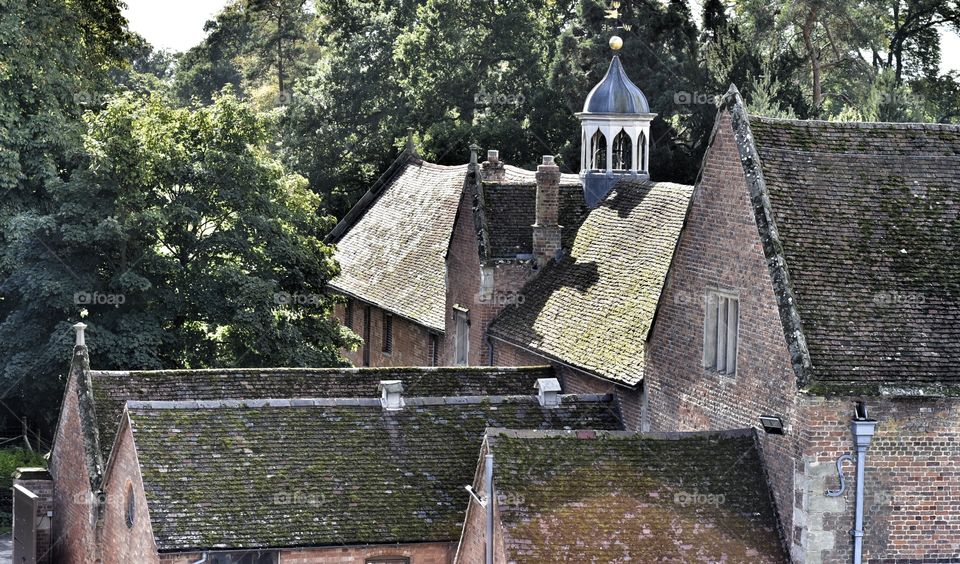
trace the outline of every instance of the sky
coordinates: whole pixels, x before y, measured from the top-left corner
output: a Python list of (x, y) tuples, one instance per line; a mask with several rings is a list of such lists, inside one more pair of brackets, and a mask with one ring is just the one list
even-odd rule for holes
[[(227, 0), (126, 0), (128, 7), (123, 11), (130, 24), (131, 29), (142, 35), (155, 47), (175, 51), (185, 51), (201, 42), (205, 35), (203, 29), (205, 22), (210, 19), (227, 4)], [(960, 70), (960, 37), (953, 30), (941, 29), (941, 43), (942, 51), (941, 72), (952, 70)]]

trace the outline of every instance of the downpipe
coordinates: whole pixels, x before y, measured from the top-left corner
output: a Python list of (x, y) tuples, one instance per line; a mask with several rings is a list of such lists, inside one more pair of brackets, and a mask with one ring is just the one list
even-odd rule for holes
[(486, 564), (493, 564), (494, 541), (493, 537), (494, 529), (494, 514), (495, 496), (493, 488), (493, 454), (485, 454), (485, 487), (487, 496), (486, 513), (486, 549), (485, 560)]
[(854, 539), (854, 547), (853, 560), (854, 564), (862, 564), (863, 524), (863, 508), (864, 502), (866, 454), (874, 434), (877, 421), (868, 417), (866, 405), (862, 402), (857, 402), (854, 418), (851, 423), (852, 432), (854, 436), (857, 459), (855, 521), (855, 526), (851, 533)]

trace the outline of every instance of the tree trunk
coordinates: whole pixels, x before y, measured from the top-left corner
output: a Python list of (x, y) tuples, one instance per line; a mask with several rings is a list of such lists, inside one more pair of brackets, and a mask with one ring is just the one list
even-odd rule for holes
[(822, 103), (821, 70), (820, 54), (814, 42), (813, 33), (818, 17), (818, 7), (811, 7), (806, 17), (802, 31), (804, 44), (810, 59), (812, 78), (812, 99), (813, 117), (819, 117)]

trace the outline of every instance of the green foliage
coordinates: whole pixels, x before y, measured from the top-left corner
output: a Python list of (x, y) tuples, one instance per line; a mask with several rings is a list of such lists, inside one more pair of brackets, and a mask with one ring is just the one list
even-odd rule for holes
[(325, 282), (338, 272), (330, 248), (321, 243), (333, 220), (317, 213), (321, 203), (301, 176), (290, 174), (265, 150), (270, 124), (230, 94), (216, 96), (213, 105), (195, 110), (171, 107), (159, 96), (124, 94), (113, 99), (101, 113), (87, 115), (86, 164), (51, 192), (51, 211), (45, 214), (32, 211), (14, 216), (5, 259), (16, 266), (4, 297), (13, 307), (0, 326), (0, 349), (6, 385), (22, 380), (26, 402), (49, 408), (58, 396), (56, 374), (62, 373), (71, 342), (67, 320), (84, 320), (90, 327), (91, 364), (99, 368), (151, 368), (231, 366), (325, 366), (341, 364), (338, 350), (352, 341), (329, 316), (331, 301), (323, 292)]

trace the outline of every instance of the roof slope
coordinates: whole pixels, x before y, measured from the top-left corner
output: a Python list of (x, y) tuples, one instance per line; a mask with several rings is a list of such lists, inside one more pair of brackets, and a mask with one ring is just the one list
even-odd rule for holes
[(675, 184), (621, 181), (597, 208), (591, 211), (576, 234), (569, 256), (548, 267), (522, 290), (524, 303), (505, 309), (491, 325), (489, 332), (492, 336), (586, 370), (613, 381), (635, 386), (643, 377), (645, 342), (684, 219), (693, 187)]
[[(484, 182), (481, 187), (484, 219), (482, 224), (488, 232), (489, 250), (489, 259), (515, 259), (517, 255), (532, 254), (533, 230), (532, 226), (536, 221), (536, 183), (500, 183)], [(562, 229), (561, 233), (563, 246), (568, 249), (577, 230), (586, 215), (587, 211), (581, 186), (577, 177), (567, 178), (574, 175), (563, 175), (561, 180), (558, 219)]]
[(343, 405), (343, 400), (330, 400), (327, 407), (254, 407), (204, 402), (191, 408), (178, 408), (176, 404), (129, 404), (128, 409), (156, 539), (161, 552), (194, 548), (308, 546), (457, 541), (469, 498), (463, 488), (472, 482), (483, 435), (488, 426), (552, 429), (588, 427), (615, 429), (620, 427), (609, 398), (566, 396), (561, 408), (542, 409), (535, 398), (450, 398), (454, 405), (407, 398), (407, 407), (394, 413), (382, 410), (378, 400), (354, 401), (354, 405)]
[(630, 433), (491, 431), (488, 441), (495, 460), (494, 478), (507, 560), (515, 563), (578, 562), (787, 562), (775, 512), (752, 431), (709, 434), (641, 435)]
[(102, 454), (107, 459), (127, 400), (144, 401), (157, 400), (161, 401), (298, 398), (375, 398), (379, 394), (378, 385), (381, 380), (399, 380), (403, 382), (405, 396), (506, 395), (526, 395), (532, 393), (537, 379), (554, 377), (550, 367), (503, 368), (499, 367), (441, 367), (437, 368), (399, 368), (315, 369), (311, 368), (175, 370), (163, 371), (94, 371), (90, 373)]
[(810, 359), (810, 379), (812, 383), (901, 385), (960, 382), (960, 215), (960, 127), (930, 124), (842, 123), (748, 118), (784, 259)]
[(342, 271), (329, 283), (332, 288), (363, 300), (432, 329), (443, 331), (445, 315), (445, 254), (451, 234), (467, 171), (467, 165), (450, 167), (431, 164), (410, 156), (376, 187), (375, 199), (366, 204), (362, 214), (351, 211), (352, 225), (337, 225), (336, 256)]

